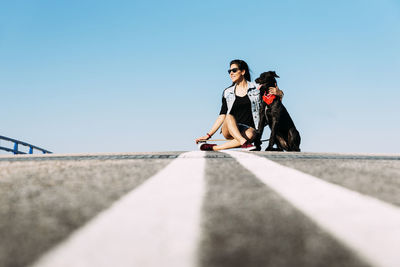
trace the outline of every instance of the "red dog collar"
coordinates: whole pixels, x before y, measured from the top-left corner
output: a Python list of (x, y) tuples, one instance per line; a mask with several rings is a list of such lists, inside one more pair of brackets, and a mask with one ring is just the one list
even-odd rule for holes
[(274, 100), (276, 96), (277, 95), (269, 94), (267, 95), (263, 95), (263, 101), (268, 105), (270, 105)]

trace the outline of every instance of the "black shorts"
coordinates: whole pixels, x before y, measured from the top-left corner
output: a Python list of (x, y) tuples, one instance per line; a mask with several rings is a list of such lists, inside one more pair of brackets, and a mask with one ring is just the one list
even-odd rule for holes
[(237, 123), (238, 128), (240, 132), (243, 132), (250, 128), (252, 128), (252, 127), (245, 124), (239, 123)]

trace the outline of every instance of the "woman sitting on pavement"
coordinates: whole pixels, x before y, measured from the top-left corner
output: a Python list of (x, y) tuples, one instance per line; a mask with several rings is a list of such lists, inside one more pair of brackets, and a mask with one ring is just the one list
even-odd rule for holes
[[(240, 147), (244, 150), (255, 150), (256, 148), (252, 143), (257, 135), (257, 129), (259, 121), (260, 103), (260, 92), (256, 83), (251, 82), (251, 78), (248, 65), (244, 60), (234, 60), (230, 62), (230, 68), (228, 72), (232, 81), (232, 85), (224, 90), (222, 100), (222, 105), (220, 114), (207, 135), (196, 139), (196, 143), (210, 139), (215, 132), (222, 126), (222, 134), (229, 141), (221, 145), (201, 143), (199, 145), (200, 150), (213, 151)], [(283, 92), (277, 88), (271, 87), (269, 93), (282, 97)]]

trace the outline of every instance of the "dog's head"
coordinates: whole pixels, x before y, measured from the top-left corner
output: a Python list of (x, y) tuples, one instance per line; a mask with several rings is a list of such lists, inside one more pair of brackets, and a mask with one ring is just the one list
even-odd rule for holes
[(279, 76), (274, 72), (276, 71), (267, 71), (269, 72), (264, 72), (254, 81), (257, 83), (261, 85), (260, 90), (264, 90), (268, 91), (268, 88), (271, 87), (275, 87), (277, 83), (276, 79), (274, 78), (279, 78)]

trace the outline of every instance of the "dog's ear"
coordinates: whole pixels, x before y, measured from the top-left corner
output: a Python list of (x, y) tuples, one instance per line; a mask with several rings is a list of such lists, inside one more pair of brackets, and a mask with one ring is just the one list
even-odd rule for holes
[(271, 72), (273, 76), (273, 77), (280, 78), (276, 73), (275, 71), (271, 71)]

